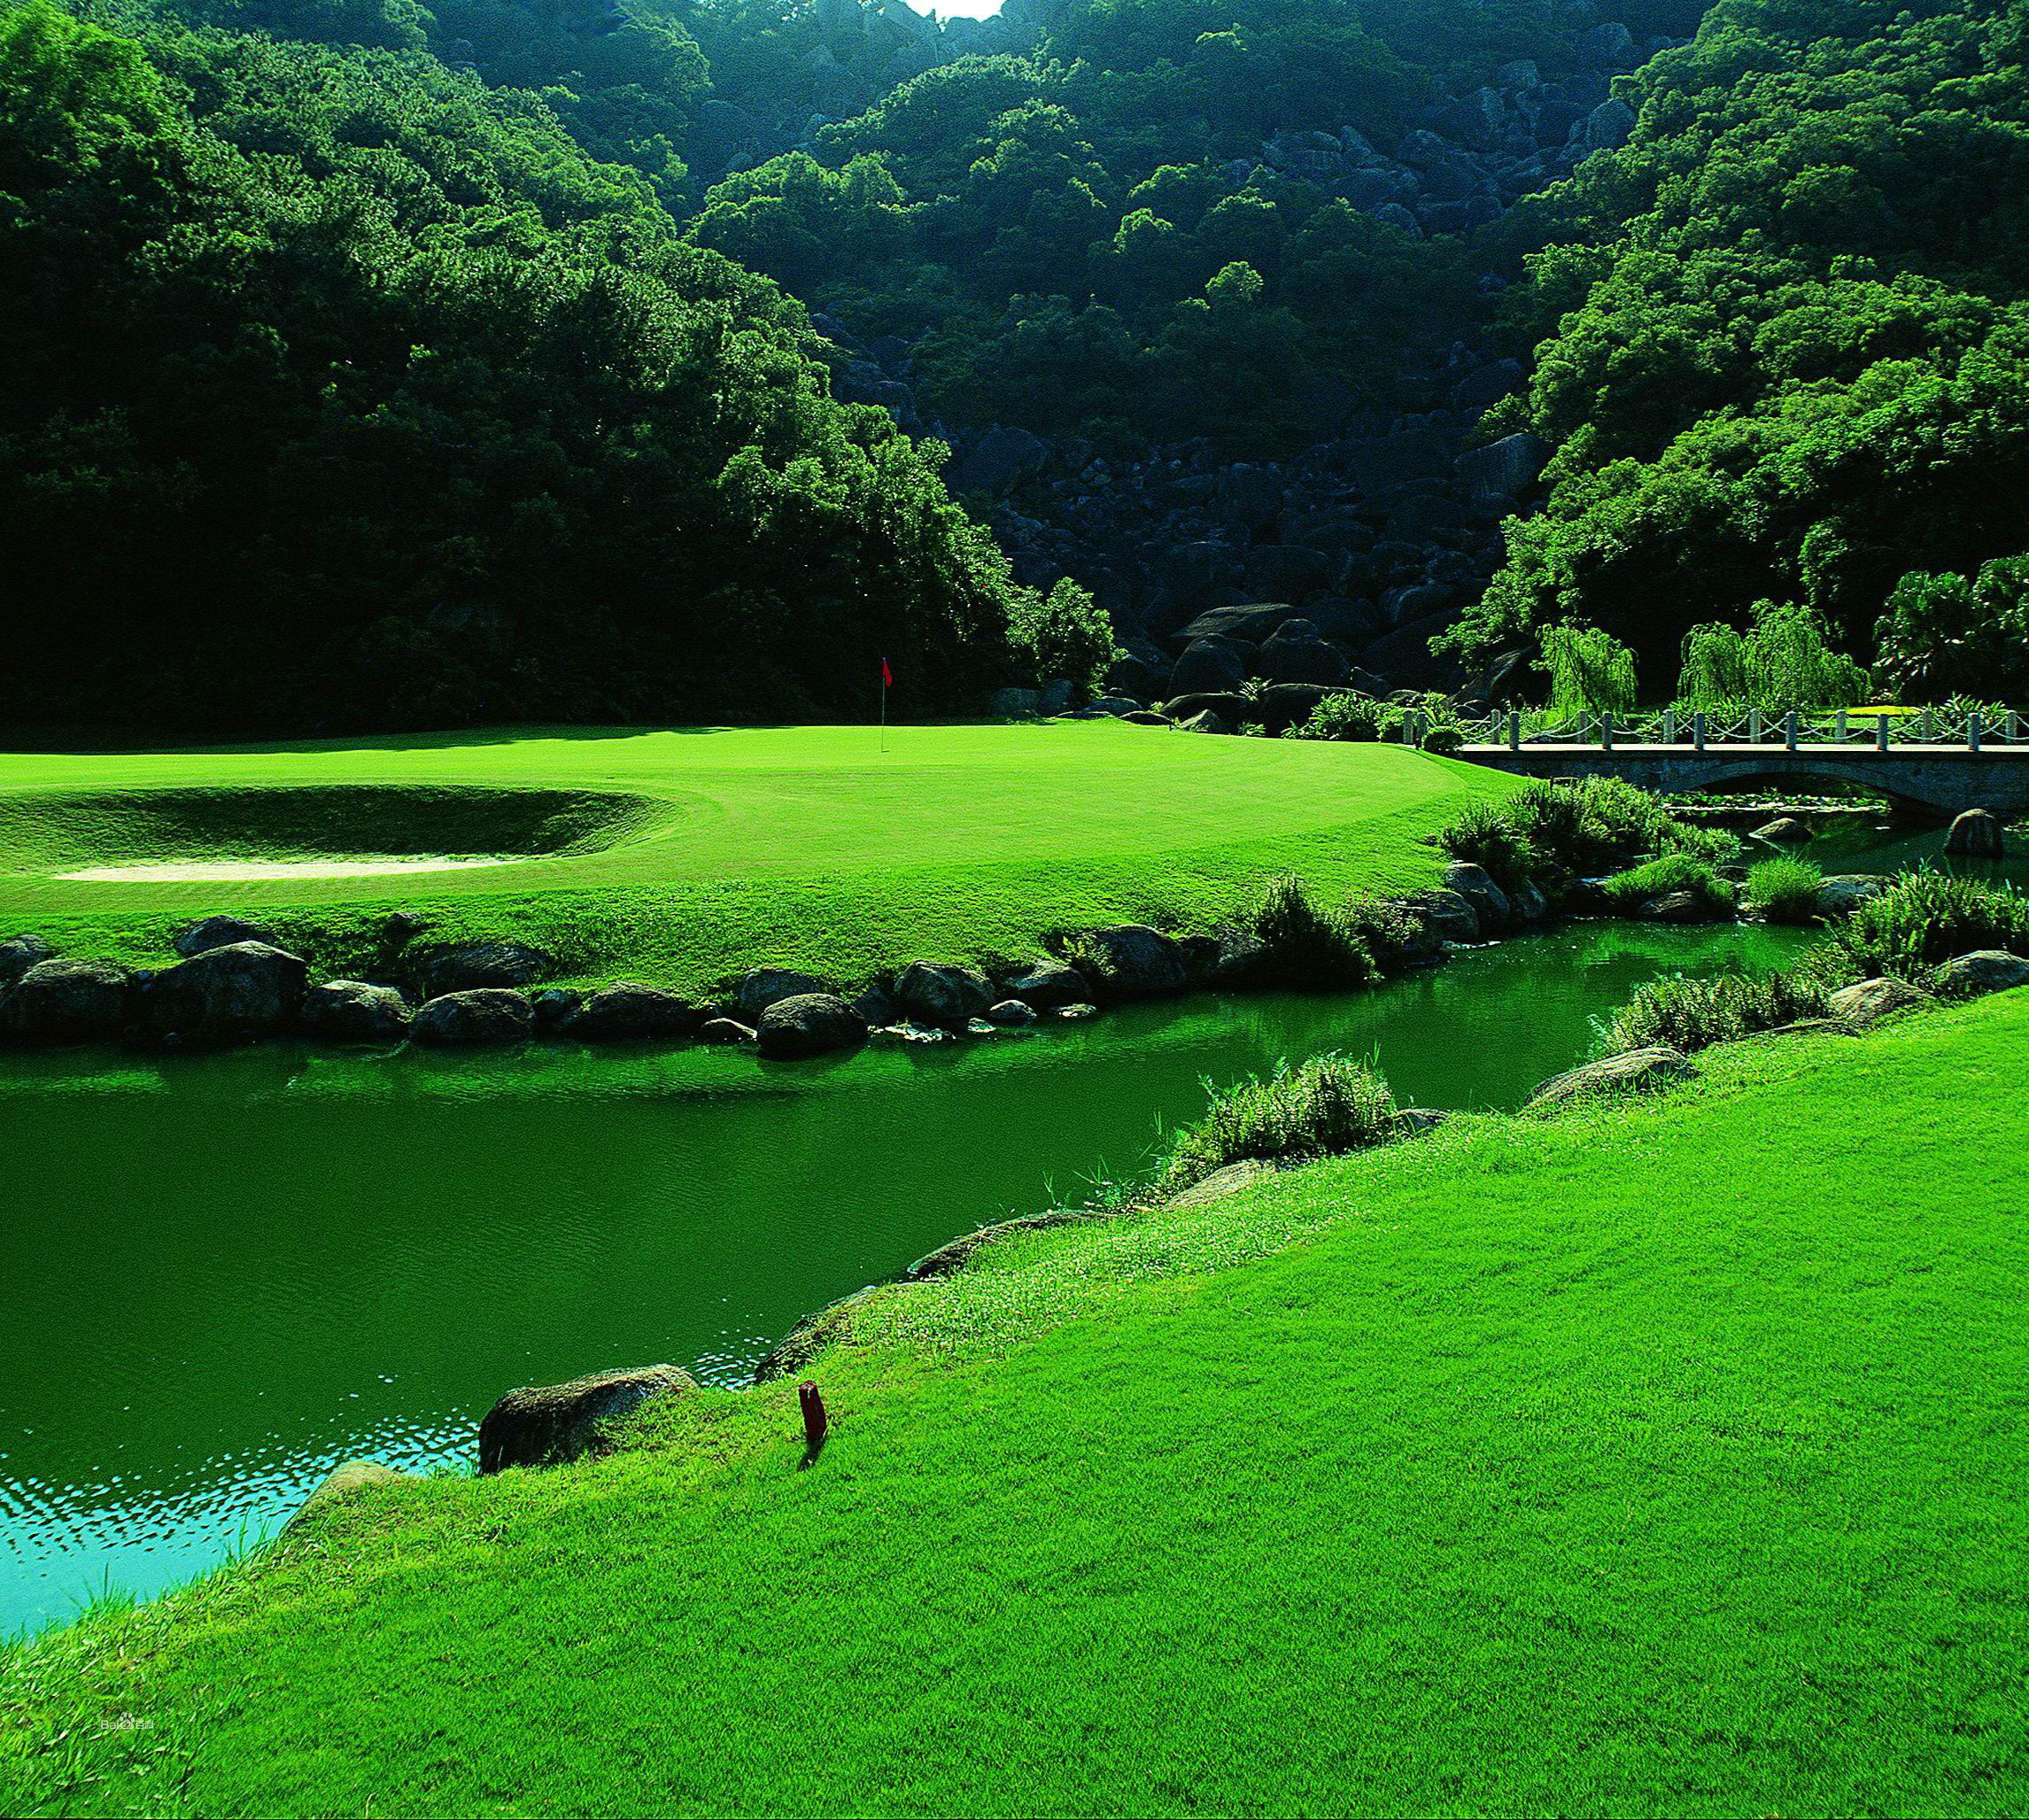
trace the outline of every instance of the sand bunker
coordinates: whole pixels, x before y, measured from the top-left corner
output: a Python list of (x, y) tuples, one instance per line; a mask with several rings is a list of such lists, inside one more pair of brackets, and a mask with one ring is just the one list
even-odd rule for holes
[(288, 861), (170, 861), (109, 865), (64, 871), (54, 876), (67, 880), (87, 882), (219, 882), (306, 879), (421, 873), (500, 866), (516, 863), (514, 856), (461, 857), (419, 856), (415, 856)]

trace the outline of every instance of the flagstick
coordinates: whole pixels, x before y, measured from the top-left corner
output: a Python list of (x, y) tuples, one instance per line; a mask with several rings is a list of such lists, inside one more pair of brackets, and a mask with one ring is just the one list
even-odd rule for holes
[(886, 704), (888, 689), (887, 679), (886, 661), (884, 657), (882, 674), (879, 685), (880, 703), (880, 750), (883, 755), (887, 753), (886, 732)]

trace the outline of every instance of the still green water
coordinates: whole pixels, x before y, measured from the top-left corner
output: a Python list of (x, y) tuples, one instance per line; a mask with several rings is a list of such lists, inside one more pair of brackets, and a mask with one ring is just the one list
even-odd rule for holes
[(1163, 1127), (1195, 1117), (1215, 1083), (1330, 1048), (1375, 1056), (1404, 1099), (1428, 1105), (1508, 1107), (1589, 1050), (1593, 1021), (1659, 972), (1777, 965), (1803, 938), (1779, 930), (1662, 930), (1597, 923), (1460, 956), (1445, 968), (1359, 995), (1196, 999), (960, 1045), (868, 1050), (829, 1063), (767, 1065), (747, 1052), (703, 1049), (625, 1053), (554, 1046), (501, 1056), (337, 1053), (272, 1046), (204, 1057), (72, 1053), (0, 1059), (0, 1149), (7, 1177), (9, 1269), (0, 1274), (0, 1635), (58, 1622), (106, 1587), (145, 1595), (187, 1578), (276, 1526), (332, 1463), (363, 1453), (407, 1468), (469, 1464), (479, 1416), (506, 1388), (666, 1359), (731, 1385), (802, 1315), (980, 1224), (1077, 1193), (1094, 1173), (1144, 1166)]

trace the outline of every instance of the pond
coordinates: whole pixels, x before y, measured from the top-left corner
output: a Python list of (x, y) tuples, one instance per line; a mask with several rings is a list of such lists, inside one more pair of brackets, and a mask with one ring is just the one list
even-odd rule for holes
[(1403, 1099), (1427, 1105), (1514, 1107), (1544, 1078), (1585, 1057), (1595, 1018), (1659, 972), (1777, 964), (1804, 939), (1792, 932), (1575, 924), (1362, 994), (1189, 999), (974, 1042), (867, 1050), (826, 1064), (768, 1065), (740, 1050), (596, 1051), (558, 1046), (493, 1056), (322, 1052), (279, 1045), (193, 1057), (76, 1052), (0, 1058), (0, 1140), (14, 1212), (0, 1292), (0, 1636), (62, 1620), (106, 1588), (145, 1595), (190, 1577), (276, 1526), (334, 1462), (363, 1453), (407, 1468), (469, 1463), (478, 1418), (504, 1390), (606, 1367), (667, 1360), (732, 1385), (802, 1315), (980, 1224), (1078, 1194), (1094, 1173), (1143, 1168), (1162, 1129), (1200, 1112), (1205, 1088), (1328, 1049), (1375, 1057)]

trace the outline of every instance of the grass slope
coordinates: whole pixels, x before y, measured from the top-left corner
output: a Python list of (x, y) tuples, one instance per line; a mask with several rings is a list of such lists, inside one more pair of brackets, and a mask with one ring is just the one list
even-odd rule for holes
[(947, 1282), (875, 1298), (852, 1339), (819, 1359), (835, 1433), (816, 1468), (800, 1472), (791, 1387), (665, 1405), (630, 1451), (563, 1471), (399, 1486), (340, 1504), (290, 1543), (151, 1609), (105, 1615), (16, 1656), (0, 1677), (0, 1790), (21, 1808), (267, 1812), (2019, 1811), (2029, 1798), (2020, 1508), (2029, 1483), (2022, 1068), (2029, 1051), (2029, 992), (1851, 1039), (1791, 1039), (1708, 1054), (1701, 1080), (1660, 1101), (1559, 1118), (1461, 1118), (1429, 1140), (1267, 1179), (1223, 1204), (1011, 1238)]
[[(1136, 918), (1178, 928), (1209, 926), (1284, 869), (1328, 891), (1405, 888), (1430, 881), (1438, 858), (1420, 842), (1470, 801), (1516, 787), (1504, 776), (1396, 747), (1212, 739), (1104, 722), (891, 728), (885, 756), (873, 728), (826, 727), (497, 735), (145, 755), (0, 755), (0, 928), (34, 927), (70, 949), (159, 961), (169, 932), (218, 910), (269, 918), (316, 960), (334, 966), (371, 947), (365, 932), (395, 905), (429, 915), (434, 937), (515, 934), (554, 949), (577, 977), (630, 974), (682, 986), (705, 986), (760, 962), (794, 964), (849, 981), (907, 958), (1034, 954), (1049, 930)], [(58, 875), (84, 867), (149, 862), (505, 852), (530, 856), (508, 865), (430, 875), (221, 882), (79, 882)]]

